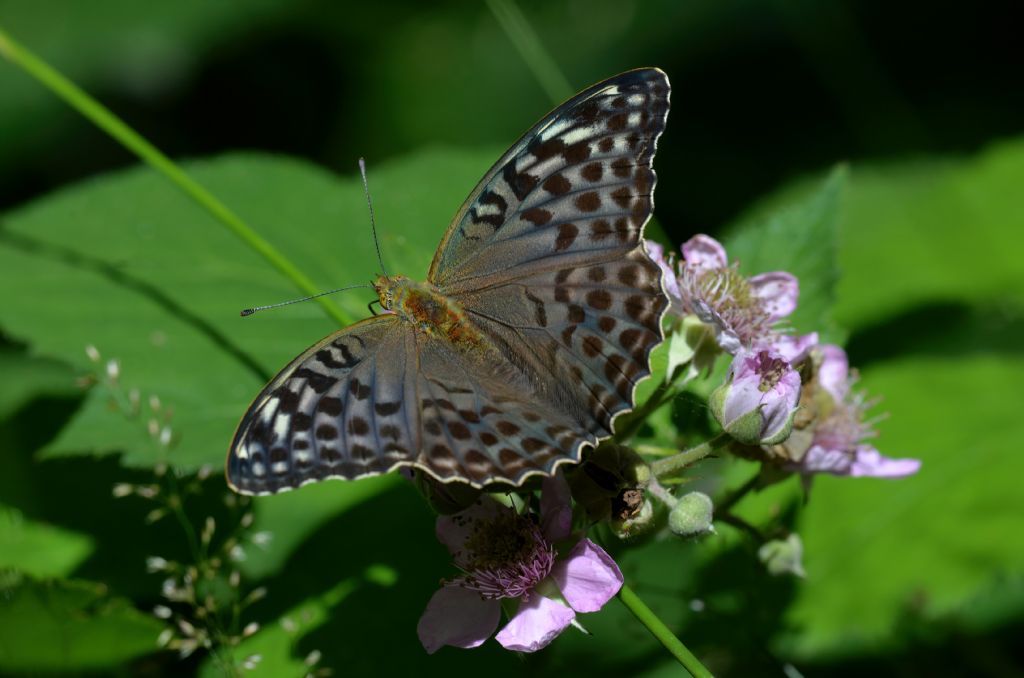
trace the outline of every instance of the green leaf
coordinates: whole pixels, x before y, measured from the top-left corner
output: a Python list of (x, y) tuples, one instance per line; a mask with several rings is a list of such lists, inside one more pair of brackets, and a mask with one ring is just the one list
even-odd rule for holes
[(844, 274), (837, 289), (841, 303), (836, 310), (837, 319), (851, 329), (874, 324), (923, 304), (944, 303), (983, 303), (1004, 308), (1024, 298), (1024, 266), (1021, 262), (1021, 251), (1024, 246), (1024, 211), (1020, 207), (1020, 189), (1024, 171), (1024, 138), (996, 144), (974, 157), (959, 161), (924, 160), (886, 166), (856, 168), (845, 203), (843, 246), (840, 261)]
[(788, 271), (799, 279), (800, 297), (796, 311), (787, 321), (800, 333), (819, 331), (825, 340), (836, 341), (840, 333), (832, 317), (832, 311), (839, 272), (837, 261), (840, 202), (847, 179), (846, 167), (838, 166), (813, 190), (801, 192), (797, 198), (788, 193), (785, 202), (776, 200), (768, 207), (761, 207), (732, 227), (724, 242), (731, 260), (739, 261), (742, 273), (749, 275), (778, 270)]
[(272, 540), (265, 549), (253, 548), (248, 550), (248, 557), (239, 565), (239, 569), (255, 580), (279, 574), (289, 558), (302, 543), (330, 520), (337, 517), (352, 507), (401, 483), (399, 476), (394, 474), (352, 482), (330, 481), (307, 486), (298, 491), (288, 492), (260, 499), (255, 508), (256, 516), (252, 530), (270, 532)]
[[(369, 570), (361, 577), (350, 577), (339, 582), (322, 595), (307, 598), (253, 636), (244, 640), (233, 652), (236, 663), (241, 663), (247, 658), (255, 655), (261, 657), (252, 670), (245, 671), (245, 675), (254, 677), (295, 676), (305, 675), (313, 664), (305, 662), (317, 648), (313, 648), (302, 655), (298, 647), (300, 638), (314, 632), (328, 621), (331, 608), (344, 603), (345, 599), (369, 583), (372, 577), (379, 579), (382, 569)], [(208, 657), (199, 675), (215, 678), (225, 675), (217, 657)], [(383, 571), (386, 578), (389, 572)]]
[[(181, 440), (171, 459), (182, 468), (221, 464), (236, 423), (268, 377), (306, 347), (336, 328), (314, 304), (301, 305), (244, 319), (238, 317), (239, 308), (295, 297), (295, 290), (217, 222), (152, 171), (140, 168), (104, 177), (51, 195), (0, 219), (0, 284), (6, 292), (0, 322), (9, 333), (31, 344), (38, 354), (55, 357), (82, 368), (91, 368), (83, 347), (96, 345), (105, 360), (118, 359), (123, 387), (140, 389), (143, 404), (154, 394), (174, 413), (171, 425)], [(234, 155), (190, 164), (189, 170), (325, 288), (371, 280), (378, 270), (361, 183), (356, 176), (339, 178), (307, 164), (284, 158), (253, 155)], [(422, 278), (452, 214), (495, 156), (490, 152), (472, 153), (434, 149), (372, 170), (382, 248), (388, 272)], [(110, 410), (111, 394), (100, 388), (94, 389), (75, 418), (46, 451), (48, 455), (123, 451), (126, 465), (152, 465), (158, 454), (145, 432), (147, 412), (132, 420)], [(353, 317), (364, 316), (373, 291), (349, 291), (338, 300)]]
[(923, 469), (914, 477), (897, 481), (817, 477), (799, 529), (805, 543), (807, 577), (786, 617), (788, 629), (776, 640), (780, 650), (796, 658), (819, 658), (894, 647), (907, 618), (977, 627), (976, 601), (998, 589), (1002, 608), (991, 623), (1024, 613), (1024, 601), (1012, 585), (1024, 568), (1024, 542), (1019, 537), (1021, 456), (1017, 452), (1024, 433), (1018, 411), (1024, 367), (1020, 346), (1024, 346), (1024, 269), (1019, 262), (1024, 216), (1019, 207), (1019, 188), (1024, 177), (1024, 142), (1012, 140), (963, 161), (921, 161), (856, 169), (846, 195), (841, 258), (845, 274), (839, 284), (836, 317), (854, 332), (847, 347), (870, 397), (883, 396), (886, 419), (874, 444), (887, 456), (923, 458)]
[(922, 458), (923, 468), (916, 476), (895, 481), (824, 477), (816, 478), (800, 530), (805, 546), (807, 578), (786, 618), (793, 630), (780, 643), (799, 658), (890, 646), (897, 622), (908, 613), (935, 620), (955, 612), (1005, 574), (1024, 571), (1024, 540), (1018, 539), (1020, 515), (1020, 478), (1024, 472), (1024, 458), (1019, 453), (1019, 401), (1006, 395), (1018, 392), (1024, 376), (1024, 360), (998, 356), (961, 356), (952, 361), (922, 356), (878, 365), (863, 371), (863, 386), (872, 394), (885, 394), (885, 409), (894, 415), (882, 425), (877, 447), (888, 456)]
[(0, 504), (0, 569), (13, 568), (36, 577), (54, 577), (67, 576), (93, 552), (94, 544), (90, 536), (41, 522), (26, 519), (19, 510)]
[(43, 396), (73, 396), (79, 394), (82, 390), (74, 385), (75, 374), (65, 363), (51, 358), (31, 357), (19, 351), (7, 350), (0, 350), (0, 374), (4, 375), (0, 382), (0, 419), (13, 414), (19, 409), (35, 398)]
[(12, 672), (93, 671), (113, 668), (124, 662), (156, 650), (156, 638), (164, 627), (158, 620), (135, 609), (127, 600), (108, 596), (104, 585), (83, 581), (37, 581), (9, 572), (0, 576), (0, 656), (0, 670)]

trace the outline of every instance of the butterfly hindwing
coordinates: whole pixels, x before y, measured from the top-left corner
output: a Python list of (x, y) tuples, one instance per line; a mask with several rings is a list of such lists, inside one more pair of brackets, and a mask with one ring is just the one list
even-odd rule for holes
[(415, 370), (414, 338), (413, 329), (390, 314), (370, 318), (333, 334), (304, 352), (269, 383), (250, 407), (237, 430), (227, 460), (227, 478), (233, 488), (247, 494), (267, 494), (328, 478), (350, 479), (382, 473), (414, 459), (418, 453), (419, 427), (418, 414), (405, 405), (415, 399), (415, 384), (408, 379), (409, 369)]
[(232, 488), (247, 494), (268, 494), (329, 478), (353, 479), (383, 473), (401, 466), (413, 466), (443, 481), (460, 480), (478, 487), (497, 480), (519, 485), (530, 473), (550, 473), (562, 461), (577, 461), (581, 445), (594, 440), (569, 417), (550, 412), (528, 391), (530, 387), (500, 355), (492, 354), (485, 359), (463, 353), (437, 335), (402, 322), (393, 314), (384, 314), (335, 333), (307, 350), (280, 373), (260, 394), (241, 423), (228, 456), (227, 475)]
[(513, 362), (492, 350), (479, 354), (467, 354), (437, 335), (423, 333), (418, 335), (418, 406), (422, 416), (421, 455), (416, 466), (443, 481), (460, 480), (478, 487), (496, 481), (518, 485), (531, 474), (550, 474), (561, 462), (578, 461), (581, 445), (596, 442), (573, 418), (546, 405)]
[(662, 341), (661, 318), (668, 304), (661, 287), (661, 270), (644, 255), (634, 249), (620, 259), (551, 271), (542, 271), (465, 296), (468, 313), (484, 332), (497, 338), (496, 343), (504, 354), (519, 357), (523, 371), (535, 373), (537, 381), (547, 385), (546, 399), (564, 411), (572, 413), (588, 432), (602, 438), (612, 434), (611, 422), (615, 415), (632, 407), (635, 385), (649, 374), (649, 352)]

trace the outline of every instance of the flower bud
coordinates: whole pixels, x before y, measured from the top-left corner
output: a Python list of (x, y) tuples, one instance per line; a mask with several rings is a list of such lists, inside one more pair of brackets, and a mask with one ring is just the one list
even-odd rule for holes
[(644, 534), (654, 527), (655, 523), (655, 514), (654, 507), (650, 499), (645, 499), (632, 516), (624, 520), (618, 520), (611, 523), (612, 527), (616, 534), (621, 539), (632, 539)]
[(630, 492), (638, 490), (642, 499), (642, 490), (650, 482), (651, 476), (649, 466), (635, 451), (626, 446), (605, 442), (593, 450), (586, 461), (566, 476), (571, 488), (573, 499), (584, 509), (590, 521), (597, 522), (611, 518), (621, 520), (635, 516), (640, 502), (634, 502), (635, 494)]
[(669, 513), (668, 524), (671, 531), (679, 537), (692, 537), (714, 532), (712, 521), (713, 517), (713, 505), (709, 496), (701, 492), (695, 491), (682, 496)]
[(761, 349), (754, 351), (742, 351), (734, 358), (728, 382), (715, 390), (710, 397), (709, 404), (714, 415), (725, 431), (737, 441), (749, 445), (775, 445), (786, 439), (792, 430), (800, 394), (800, 376), (782, 357), (771, 349)]
[(801, 577), (807, 576), (802, 564), (803, 546), (799, 535), (794, 533), (784, 540), (773, 540), (762, 545), (758, 551), (758, 557), (765, 565), (770, 574), (776, 576), (791, 574)]

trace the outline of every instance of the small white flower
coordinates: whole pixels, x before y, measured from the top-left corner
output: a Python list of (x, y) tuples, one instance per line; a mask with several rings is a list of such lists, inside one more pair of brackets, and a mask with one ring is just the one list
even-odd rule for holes
[(134, 485), (126, 483), (118, 483), (113, 486), (112, 493), (115, 498), (122, 498), (130, 495), (134, 493), (135, 489)]
[(146, 558), (146, 567), (148, 572), (153, 573), (164, 571), (168, 569), (168, 561), (162, 557), (156, 556), (151, 556)]
[(273, 536), (271, 532), (267, 531), (260, 531), (251, 535), (251, 542), (258, 547), (265, 549), (270, 543)]
[(165, 628), (160, 634), (157, 639), (157, 645), (160, 647), (166, 647), (173, 637), (173, 629), (169, 628)]
[(85, 347), (85, 352), (89, 360), (94, 363), (99, 363), (101, 358), (100, 354), (97, 348), (90, 344)]

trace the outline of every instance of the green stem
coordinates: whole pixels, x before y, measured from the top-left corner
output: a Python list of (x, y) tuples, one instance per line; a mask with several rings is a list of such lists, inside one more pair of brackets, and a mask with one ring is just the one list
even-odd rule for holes
[(555, 61), (544, 47), (540, 39), (516, 4), (511, 0), (487, 0), (488, 7), (533, 74), (554, 104), (558, 104), (568, 99), (575, 91), (557, 65)]
[(696, 678), (712, 678), (713, 675), (697, 658), (668, 628), (642, 600), (638, 597), (634, 591), (624, 584), (617, 595), (621, 603), (650, 631), (690, 674)]
[(716, 450), (727, 445), (731, 442), (731, 437), (725, 433), (721, 433), (713, 438), (698, 445), (683, 451), (675, 455), (654, 461), (650, 466), (652, 474), (656, 477), (660, 477), (677, 473), (683, 470), (697, 461), (707, 456)]
[[(14, 40), (0, 27), (0, 55), (22, 69), (57, 96), (138, 157), (162, 174), (266, 260), (306, 295), (313, 295), (320, 291), (308, 277), (205, 188), (189, 176), (175, 163), (101, 104), (30, 51)], [(351, 324), (352, 319), (334, 303), (322, 296), (316, 299), (331, 318), (343, 325)]]

